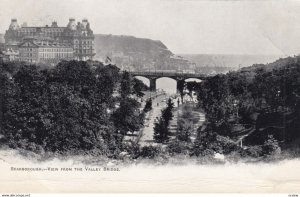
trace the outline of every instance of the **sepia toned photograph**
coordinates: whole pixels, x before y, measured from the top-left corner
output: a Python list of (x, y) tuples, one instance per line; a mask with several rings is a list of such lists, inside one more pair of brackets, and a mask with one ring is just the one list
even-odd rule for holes
[(0, 0), (0, 195), (5, 196), (32, 196), (36, 193), (230, 193), (248, 194), (261, 193), (285, 194), (290, 197), (299, 197), (300, 187), (300, 1), (267, 0), (63, 0)]

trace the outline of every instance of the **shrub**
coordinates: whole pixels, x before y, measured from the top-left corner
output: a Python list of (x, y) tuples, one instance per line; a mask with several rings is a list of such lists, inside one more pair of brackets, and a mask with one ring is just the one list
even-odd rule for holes
[(248, 156), (256, 158), (261, 157), (263, 153), (262, 151), (262, 147), (257, 145), (256, 146), (252, 146), (248, 147), (244, 152), (246, 157), (247, 156)]
[(215, 151), (220, 153), (227, 154), (238, 149), (238, 146), (228, 137), (226, 137), (218, 135), (216, 136), (216, 140), (213, 142), (212, 143), (213, 146)]
[(173, 156), (173, 155), (180, 154), (188, 154), (189, 152), (189, 147), (187, 143), (185, 142), (180, 141), (178, 140), (174, 140), (176, 141), (172, 141), (169, 145), (168, 143), (167, 149), (168, 153)]
[(210, 147), (208, 147), (201, 143), (194, 143), (194, 144), (191, 150), (190, 155), (191, 156), (195, 156), (199, 157), (204, 156), (213, 156), (215, 151)]
[(140, 156), (144, 158), (152, 159), (158, 156), (160, 156), (158, 155), (162, 152), (162, 148), (157, 146), (153, 146), (151, 144), (150, 146), (146, 146), (142, 147), (141, 151)]
[(132, 159), (134, 159), (138, 158), (141, 154), (141, 148), (139, 144), (131, 141), (128, 143), (124, 144), (124, 151), (125, 151), (129, 154)]
[(181, 118), (180, 120), (179, 118), (178, 124), (178, 128), (177, 139), (181, 141), (189, 142), (191, 141), (190, 137), (193, 130), (193, 123), (189, 120)]
[(269, 135), (267, 140), (265, 142), (262, 147), (262, 151), (264, 155), (265, 156), (269, 156), (279, 154), (281, 151), (281, 149), (277, 140), (271, 135)]
[(210, 128), (206, 128), (205, 130), (201, 131), (200, 132), (198, 128), (198, 133), (197, 138), (194, 143), (191, 151), (191, 155), (193, 155), (200, 156), (204, 154), (206, 155), (207, 153), (210, 154), (214, 152), (216, 152), (224, 154), (228, 154), (233, 151), (237, 151), (238, 147), (235, 142), (228, 137), (226, 137), (219, 135), (215, 132), (211, 131)]

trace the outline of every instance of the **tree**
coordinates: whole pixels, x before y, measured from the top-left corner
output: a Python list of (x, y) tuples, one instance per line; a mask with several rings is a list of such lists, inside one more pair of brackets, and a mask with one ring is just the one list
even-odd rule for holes
[(169, 125), (169, 123), (172, 119), (173, 117), (172, 111), (174, 107), (174, 103), (171, 101), (173, 100), (169, 98), (167, 102), (167, 107), (163, 110), (162, 111), (162, 117), (166, 122), (167, 125)]
[(186, 142), (190, 142), (191, 141), (190, 137), (193, 131), (193, 116), (192, 107), (185, 105), (182, 110), (182, 115), (178, 117), (177, 125), (178, 129), (177, 135), (176, 136), (178, 140)]
[(154, 131), (154, 140), (157, 142), (161, 143), (166, 142), (169, 138), (169, 129), (168, 131), (169, 124), (173, 117), (172, 111), (174, 107), (174, 104), (171, 99), (168, 99), (166, 108), (162, 110), (162, 114), (160, 118), (158, 118), (156, 124), (155, 122)]
[(121, 100), (119, 108), (115, 110), (115, 111), (112, 115), (112, 120), (117, 129), (123, 136), (127, 134), (129, 132), (133, 133), (134, 131), (138, 131), (143, 124), (143, 120), (138, 108), (139, 107), (139, 103), (135, 100), (130, 98), (126, 98), (122, 100)]
[[(85, 62), (72, 61), (68, 62), (64, 61), (55, 67), (50, 69), (42, 69), (35, 65), (21, 65), (18, 70), (13, 72), (11, 79), (1, 77), (1, 81), (5, 82), (4, 90), (1, 94), (4, 98), (3, 114), (1, 124), (2, 132), (7, 140), (7, 144), (13, 148), (17, 147), (34, 151), (44, 149), (48, 151), (59, 152), (84, 152), (97, 149), (104, 154), (110, 154), (111, 151), (115, 151), (120, 144), (115, 134), (115, 128), (107, 112), (108, 107), (110, 104), (112, 96), (113, 89), (117, 82), (117, 69), (110, 67), (104, 67), (99, 64), (94, 67), (92, 67)], [(106, 84), (107, 81), (111, 83)]]
[(133, 79), (133, 94), (135, 94), (139, 97), (143, 97), (144, 95), (144, 93), (142, 91), (148, 90), (148, 88), (141, 80), (134, 78)]
[(159, 143), (162, 143), (167, 141), (168, 139), (168, 130), (167, 125), (165, 121), (162, 117), (158, 118), (157, 117), (157, 121), (154, 126), (154, 136), (153, 136), (155, 141)]
[(186, 87), (189, 92), (190, 93), (188, 93), (190, 97), (192, 97), (192, 93), (200, 88), (200, 86), (201, 82), (192, 81), (190, 82), (186, 82)]
[(151, 99), (147, 99), (146, 102), (145, 106), (143, 110), (144, 112), (148, 112), (152, 110), (152, 99), (150, 98)]
[(99, 66), (95, 71), (96, 82), (95, 86), (96, 90), (96, 94), (95, 96), (100, 99), (96, 99), (99, 101), (108, 103), (108, 107), (113, 108), (115, 103), (114, 102), (113, 93), (116, 89), (120, 81), (121, 75), (120, 77), (119, 71), (120, 69), (115, 66), (111, 65), (108, 65), (103, 67)]
[(200, 126), (197, 131), (197, 136), (192, 148), (191, 152), (191, 156), (210, 156), (214, 154), (214, 150), (211, 144), (216, 141), (216, 133), (213, 132), (209, 129), (202, 130)]
[(178, 140), (182, 141), (189, 142), (191, 141), (190, 137), (193, 130), (193, 124), (190, 120), (186, 119), (181, 119), (183, 118), (179, 119), (178, 124), (178, 131), (177, 136), (176, 136)]
[(183, 103), (184, 90), (185, 86), (186, 85), (184, 80), (178, 80), (177, 83), (177, 90), (179, 91), (181, 98), (181, 102)]
[(134, 133), (134, 132), (139, 130), (142, 125), (143, 125), (144, 115), (143, 113), (140, 113), (139, 108), (140, 104), (135, 100), (131, 98), (130, 99), (130, 95), (135, 94), (139, 97), (143, 96), (142, 90), (144, 86), (142, 82), (140, 80), (132, 78), (130, 74), (126, 71), (125, 70), (122, 75), (120, 83), (120, 87), (119, 91), (120, 97), (120, 101), (119, 108), (115, 110), (113, 114), (112, 115), (112, 120), (117, 129), (118, 132), (123, 136), (127, 134), (129, 132)]
[(127, 98), (132, 92), (132, 87), (131, 78), (130, 74), (126, 71), (124, 71), (124, 74), (123, 72), (121, 82), (120, 93), (121, 99)]

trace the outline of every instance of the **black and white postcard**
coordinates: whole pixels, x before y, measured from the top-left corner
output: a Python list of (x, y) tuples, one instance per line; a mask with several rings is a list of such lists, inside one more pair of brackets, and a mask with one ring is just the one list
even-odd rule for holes
[(297, 197), (300, 190), (300, 1), (283, 0), (121, 0), (0, 0), (0, 193), (4, 196), (29, 196), (35, 193), (250, 193), (284, 193), (291, 197)]

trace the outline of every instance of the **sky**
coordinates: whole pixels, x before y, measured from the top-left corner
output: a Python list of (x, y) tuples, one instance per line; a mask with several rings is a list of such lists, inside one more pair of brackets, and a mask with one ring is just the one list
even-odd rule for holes
[(180, 54), (188, 53), (199, 54), (242, 54), (265, 55), (279, 55), (286, 56), (299, 54), (300, 50), (300, 1), (278, 0), (236, 0), (232, 1), (226, 0), (213, 0), (209, 1), (201, 0), (0, 0), (0, 32), (4, 33), (8, 28), (11, 18), (17, 18), (20, 25), (25, 21), (30, 26), (39, 26), (49, 24), (54, 20), (58, 22), (58, 26), (66, 26), (70, 17), (80, 21), (87, 17), (94, 33), (120, 35), (128, 35), (162, 41), (173, 53)]

